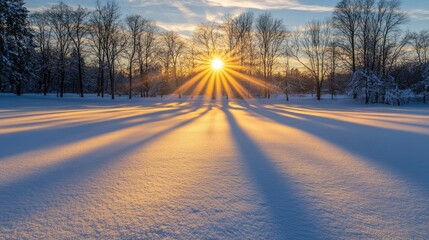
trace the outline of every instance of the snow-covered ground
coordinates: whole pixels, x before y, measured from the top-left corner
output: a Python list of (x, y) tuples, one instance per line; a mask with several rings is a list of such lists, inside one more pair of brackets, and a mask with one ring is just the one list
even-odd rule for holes
[(286, 104), (280, 100), (253, 102), (238, 101), (208, 102), (200, 100), (180, 101), (173, 99), (134, 99), (102, 100), (89, 97), (82, 99), (70, 97), (60, 100), (55, 97), (0, 95), (0, 239), (73, 239), (94, 238), (249, 239), (429, 239), (429, 107), (425, 105), (396, 107), (380, 105), (363, 105), (344, 99), (334, 101), (294, 100)]

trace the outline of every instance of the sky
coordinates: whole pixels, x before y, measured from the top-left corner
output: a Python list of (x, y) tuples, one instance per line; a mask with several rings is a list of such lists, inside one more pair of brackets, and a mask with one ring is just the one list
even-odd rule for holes
[[(164, 29), (177, 31), (186, 36), (190, 36), (194, 27), (198, 24), (207, 21), (221, 21), (227, 13), (233, 16), (235, 16), (245, 11), (251, 11), (257, 14), (267, 11), (271, 12), (274, 17), (283, 19), (284, 23), (289, 30), (293, 30), (295, 27), (303, 25), (314, 19), (324, 19), (331, 16), (333, 8), (339, 0), (325, 0), (323, 1), (311, 0), (205, 0), (116, 0), (119, 5), (124, 16), (132, 14), (139, 14), (145, 17), (156, 21), (160, 27)], [(429, 0), (402, 0), (402, 9), (409, 13), (410, 20), (404, 28), (413, 31), (419, 31), (423, 29), (429, 29)], [(35, 11), (47, 8), (58, 3), (58, 1), (34, 0), (26, 0), (26, 7), (31, 11)], [(81, 5), (90, 9), (94, 8), (95, 0), (62, 0), (67, 4), (73, 6)]]

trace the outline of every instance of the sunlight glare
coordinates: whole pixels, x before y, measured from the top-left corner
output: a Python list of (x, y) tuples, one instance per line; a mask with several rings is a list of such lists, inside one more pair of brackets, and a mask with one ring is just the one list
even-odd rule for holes
[(223, 68), (223, 64), (222, 60), (218, 59), (213, 59), (212, 62), (212, 68), (213, 70), (217, 70), (217, 71), (222, 69)]

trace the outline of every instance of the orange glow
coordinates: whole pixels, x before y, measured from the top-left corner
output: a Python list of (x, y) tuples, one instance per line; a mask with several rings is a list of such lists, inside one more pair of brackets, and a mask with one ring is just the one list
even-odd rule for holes
[(188, 80), (174, 92), (179, 93), (188, 92), (191, 97), (201, 95), (215, 99), (221, 99), (222, 97), (231, 98), (237, 97), (243, 99), (252, 98), (251, 92), (249, 88), (253, 86), (253, 90), (260, 88), (267, 88), (272, 89), (270, 85), (263, 81), (255, 77), (250, 76), (249, 73), (254, 70), (239, 63), (238, 59), (227, 55), (221, 56), (216, 55), (205, 58), (207, 59), (202, 61), (197, 69), (195, 75)]

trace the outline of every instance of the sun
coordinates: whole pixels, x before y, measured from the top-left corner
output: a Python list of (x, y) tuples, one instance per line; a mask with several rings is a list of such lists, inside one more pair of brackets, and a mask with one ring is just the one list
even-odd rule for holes
[(182, 93), (187, 93), (191, 98), (202, 95), (206, 97), (210, 96), (212, 100), (225, 98), (227, 99), (235, 97), (245, 99), (252, 98), (251, 90), (256, 89), (266, 89), (270, 90), (271, 86), (259, 79), (246, 74), (246, 71), (252, 70), (251, 68), (244, 65), (238, 57), (233, 57), (232, 54), (218, 55), (211, 55), (206, 58), (201, 59), (202, 61), (195, 67), (195, 74), (178, 88), (175, 91), (180, 97)]
[(211, 65), (212, 69), (218, 71), (222, 69), (224, 64), (223, 65), (223, 61), (217, 58), (216, 58), (211, 61)]

